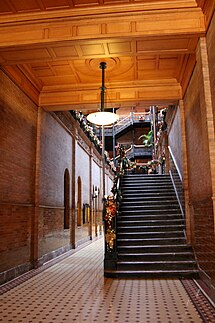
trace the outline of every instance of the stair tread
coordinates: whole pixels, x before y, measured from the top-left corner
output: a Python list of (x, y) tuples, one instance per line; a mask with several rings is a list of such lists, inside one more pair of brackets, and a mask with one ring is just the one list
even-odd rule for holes
[(183, 233), (183, 231), (157, 231), (143, 232), (145, 231), (138, 232), (134, 232), (128, 231), (130, 232), (119, 232), (116, 234), (125, 235), (130, 234), (134, 235), (149, 234), (155, 234), (170, 233), (168, 234), (173, 233), (171, 234), (178, 233)]
[(186, 244), (178, 244), (176, 245), (167, 246), (161, 245), (148, 245), (144, 246), (140, 245), (132, 246), (119, 246), (119, 248), (126, 248), (124, 249), (133, 248), (161, 248), (172, 247), (170, 248), (179, 247), (177, 248), (184, 247), (191, 248), (191, 246)]
[[(147, 238), (140, 238), (132, 239), (128, 238), (128, 239), (127, 239), (120, 238), (116, 240), (119, 241), (146, 241), (144, 240), (148, 241), (151, 239)], [(165, 238), (162, 239), (164, 240), (175, 240), (175, 239), (179, 240), (179, 239), (181, 240), (183, 240), (181, 239), (186, 240), (185, 237), (165, 237)], [(163, 240), (161, 239), (163, 238), (153, 238), (153, 240)]]
[(134, 265), (141, 264), (179, 264), (177, 263), (186, 264), (192, 264), (197, 262), (194, 260), (155, 260), (157, 261), (152, 260), (142, 261), (138, 260), (128, 261), (122, 260), (118, 260), (117, 263), (122, 264), (126, 264), (130, 265), (136, 264)]
[(158, 273), (162, 274), (163, 272), (172, 273), (188, 273), (186, 272), (195, 273), (199, 273), (199, 270), (197, 269), (178, 269), (180, 270), (174, 269), (171, 270), (169, 269), (156, 270), (150, 269), (146, 270), (145, 268), (144, 270), (138, 269), (140, 270), (136, 269), (138, 270), (105, 270), (105, 272), (110, 272), (127, 273), (150, 273), (148, 272)]
[[(148, 229), (157, 228), (166, 228), (166, 226), (164, 225), (148, 225), (142, 226), (144, 225), (141, 225), (137, 226), (118, 226), (118, 228), (123, 229), (143, 229), (143, 228), (145, 229), (150, 228)], [(174, 225), (168, 225), (168, 228), (176, 228), (174, 227), (180, 228), (184, 228), (184, 224), (178, 224)]]
[(161, 256), (159, 255), (166, 256), (172, 255), (177, 256), (181, 255), (185, 256), (189, 255), (193, 256), (193, 253), (188, 251), (189, 252), (183, 252), (177, 251), (179, 252), (165, 252), (161, 253), (155, 252), (154, 253), (152, 252), (148, 253), (150, 252), (144, 253), (118, 253), (119, 256), (141, 256), (139, 257), (144, 256)]

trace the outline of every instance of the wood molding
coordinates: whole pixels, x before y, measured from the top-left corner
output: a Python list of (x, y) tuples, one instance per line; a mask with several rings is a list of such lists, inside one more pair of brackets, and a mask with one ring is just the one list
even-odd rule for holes
[[(160, 82), (160, 84), (157, 82), (153, 83), (149, 83), (144, 86), (128, 88), (129, 87), (119, 88), (111, 90), (111, 101), (115, 103), (139, 101), (164, 100), (178, 100), (182, 98), (182, 93), (180, 84), (173, 82)], [(100, 95), (99, 90), (91, 90), (90, 92), (85, 90), (80, 91), (76, 91), (68, 90), (69, 91), (53, 92), (41, 93), (40, 98), (40, 106), (44, 106), (46, 110), (50, 111), (67, 110), (69, 105), (72, 110), (72, 106), (83, 105), (83, 111), (85, 106), (93, 104), (99, 104), (100, 100)]]
[(39, 90), (28, 77), (16, 66), (10, 67), (12, 66), (2, 66), (1, 69), (11, 78), (13, 82), (15, 82), (18, 87), (38, 106), (39, 106), (39, 102), (40, 88)]
[[(64, 6), (60, 6), (59, 4), (53, 8), (49, 8), (41, 1), (39, 1), (43, 3), (43, 7), (39, 7), (35, 9), (28, 4), (26, 4), (29, 0), (26, 0), (25, 6), (26, 6), (26, 12), (23, 10), (17, 10), (14, 8), (12, 8), (1, 17), (1, 22), (0, 24), (13, 23), (17, 24), (31, 21), (35, 22), (39, 21), (42, 22), (46, 20), (52, 21), (54, 20), (71, 18), (77, 17), (80, 19), (84, 17), (90, 17), (95, 15), (100, 17), (105, 15), (107, 16), (114, 15), (117, 13), (122, 15), (129, 14), (132, 12), (141, 12), (153, 10), (159, 10), (191, 8), (196, 8), (197, 4), (195, 0), (178, 0), (164, 1), (158, 0), (152, 1), (148, 0), (142, 1), (131, 0), (131, 2), (125, 1), (120, 0), (122, 3), (113, 5), (113, 3), (106, 5), (100, 1), (96, 4), (96, 2), (92, 5), (86, 3), (81, 5), (71, 6), (64, 8)], [(9, 0), (3, 0), (7, 2)]]
[(17, 22), (13, 25), (6, 23), (0, 27), (0, 48), (20, 45), (47, 44), (65, 41), (70, 41), (88, 39), (104, 39), (108, 37), (116, 38), (129, 37), (139, 37), (158, 36), (194, 34), (202, 35), (205, 31), (205, 21), (203, 11), (199, 8), (185, 8), (187, 9), (163, 10), (157, 10), (144, 12), (131, 12), (124, 14), (115, 13), (112, 17), (105, 15), (99, 16), (95, 15), (89, 18), (85, 16), (80, 19), (77, 16), (54, 22), (50, 21), (38, 22), (27, 21), (23, 24), (18, 24)]

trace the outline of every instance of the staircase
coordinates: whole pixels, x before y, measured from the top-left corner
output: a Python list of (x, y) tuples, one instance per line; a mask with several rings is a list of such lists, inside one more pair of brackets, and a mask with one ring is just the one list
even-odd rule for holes
[(170, 176), (166, 175), (146, 175), (136, 174), (134, 175), (125, 175), (122, 182), (121, 188), (123, 196), (119, 214), (117, 220), (117, 257), (116, 270), (107, 272), (105, 276), (114, 277), (177, 277), (177, 278), (198, 276), (198, 271), (196, 262), (191, 247), (187, 244), (184, 232), (184, 222), (174, 190)]

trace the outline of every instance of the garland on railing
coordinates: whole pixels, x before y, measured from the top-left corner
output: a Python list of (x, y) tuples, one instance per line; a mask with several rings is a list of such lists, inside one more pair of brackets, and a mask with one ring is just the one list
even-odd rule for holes
[(123, 145), (118, 145), (117, 148), (119, 155), (120, 155), (117, 169), (115, 175), (113, 185), (111, 191), (113, 195), (109, 195), (107, 198), (105, 205), (105, 213), (104, 217), (105, 225), (105, 239), (108, 247), (108, 251), (113, 251), (114, 247), (114, 243), (116, 239), (116, 217), (118, 213), (122, 197), (121, 193), (120, 186), (121, 179), (124, 174), (125, 170), (127, 170), (129, 166), (129, 161), (126, 156), (125, 151), (125, 149)]
[(75, 120), (77, 120), (81, 128), (87, 136), (94, 144), (99, 151), (100, 151), (102, 147), (102, 143), (101, 142), (95, 134), (94, 133), (92, 125), (91, 127), (90, 125), (86, 118), (86, 117), (81, 111), (71, 110), (70, 112), (72, 116), (73, 116)]
[[(101, 153), (102, 144), (98, 137), (95, 134), (93, 130), (93, 128), (87, 120), (85, 115), (80, 111), (71, 110), (70, 113), (79, 124), (81, 128), (90, 140), (90, 141), (94, 143), (95, 146), (99, 153)], [(114, 173), (116, 172), (116, 168), (114, 164), (109, 157), (109, 155), (107, 151), (105, 151), (105, 160), (106, 162)]]
[(114, 242), (116, 238), (116, 232), (114, 227), (113, 229), (113, 219), (116, 215), (118, 211), (117, 208), (117, 204), (115, 199), (114, 196), (108, 196), (106, 201), (105, 210), (105, 214), (104, 219), (106, 222), (106, 232), (105, 236), (109, 249), (113, 249), (114, 247)]

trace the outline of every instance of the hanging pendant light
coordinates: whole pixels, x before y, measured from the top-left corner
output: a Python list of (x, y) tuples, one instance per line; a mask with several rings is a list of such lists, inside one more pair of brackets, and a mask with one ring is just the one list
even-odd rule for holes
[(106, 126), (114, 124), (119, 118), (117, 114), (109, 112), (105, 112), (104, 109), (104, 102), (105, 90), (106, 90), (104, 82), (105, 77), (104, 72), (104, 71), (106, 68), (106, 64), (105, 62), (101, 62), (100, 65), (101, 70), (102, 68), (102, 77), (101, 96), (101, 106), (100, 111), (92, 113), (87, 116), (87, 120), (92, 123), (96, 125), (102, 126)]

